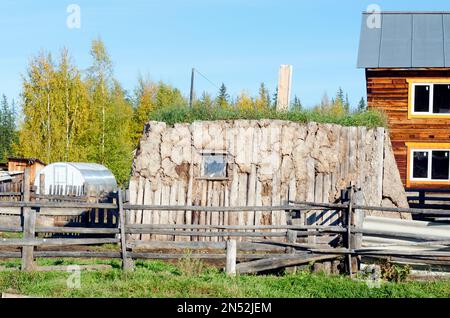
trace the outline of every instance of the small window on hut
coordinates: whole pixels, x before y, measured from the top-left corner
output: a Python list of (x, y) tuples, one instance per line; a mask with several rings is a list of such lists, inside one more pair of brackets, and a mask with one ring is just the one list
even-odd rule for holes
[(225, 179), (226, 177), (227, 159), (226, 154), (207, 153), (203, 153), (202, 173), (201, 177), (209, 179)]
[(433, 84), (413, 84), (413, 113), (416, 114), (429, 115), (450, 114), (450, 83), (445, 83)]
[(450, 150), (434, 150), (428, 149), (426, 150), (412, 150), (411, 171), (412, 180), (421, 181), (450, 181)]

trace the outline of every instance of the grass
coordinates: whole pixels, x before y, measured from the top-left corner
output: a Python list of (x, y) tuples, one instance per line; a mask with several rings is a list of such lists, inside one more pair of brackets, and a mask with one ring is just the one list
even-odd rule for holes
[[(365, 282), (352, 280), (344, 276), (329, 276), (313, 274), (306, 272), (278, 276), (272, 275), (261, 276), (249, 275), (244, 275), (233, 278), (228, 277), (216, 268), (194, 264), (195, 271), (185, 261), (181, 261), (177, 264), (171, 264), (160, 261), (137, 261), (135, 272), (125, 273), (121, 271), (119, 261), (96, 261), (70, 260), (62, 259), (60, 260), (39, 260), (39, 265), (64, 265), (90, 263), (112, 264), (113, 268), (109, 270), (95, 271), (82, 271), (81, 276), (81, 288), (68, 288), (67, 283), (70, 273), (62, 272), (37, 272), (29, 273), (5, 270), (0, 272), (0, 292), (9, 292), (42, 297), (218, 297), (229, 298), (242, 297), (309, 298), (313, 297), (324, 298), (334, 297), (343, 298), (351, 298), (372, 297), (376, 298), (413, 297), (450, 297), (450, 281), (428, 282), (382, 283), (380, 288), (369, 288)], [(6, 264), (10, 267), (18, 266), (19, 261), (10, 261)]]
[(308, 122), (329, 123), (338, 124), (344, 126), (366, 126), (371, 128), (376, 127), (386, 127), (386, 119), (384, 115), (378, 111), (372, 110), (340, 115), (336, 115), (329, 112), (320, 112), (311, 110), (293, 111), (279, 112), (273, 109), (259, 110), (243, 110), (232, 108), (227, 109), (221, 108), (195, 107), (191, 108), (185, 107), (177, 107), (158, 108), (150, 113), (150, 120), (165, 122), (169, 125), (173, 125), (176, 123), (191, 123), (195, 121), (231, 120), (244, 119), (252, 120), (271, 119), (285, 120), (304, 123)]

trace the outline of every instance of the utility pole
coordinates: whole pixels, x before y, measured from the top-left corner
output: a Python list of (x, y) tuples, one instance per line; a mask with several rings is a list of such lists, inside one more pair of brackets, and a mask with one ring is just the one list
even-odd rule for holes
[(292, 81), (292, 69), (293, 69), (292, 65), (281, 65), (280, 68), (279, 73), (278, 86), (277, 103), (276, 107), (277, 111), (287, 111), (289, 108), (291, 91)]
[(192, 68), (191, 79), (190, 94), (190, 96), (189, 105), (191, 109), (193, 104), (194, 86), (194, 78), (195, 68)]

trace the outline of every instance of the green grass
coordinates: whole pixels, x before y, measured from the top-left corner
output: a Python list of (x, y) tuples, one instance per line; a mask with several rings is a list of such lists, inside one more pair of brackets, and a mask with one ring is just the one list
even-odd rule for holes
[[(428, 282), (382, 283), (380, 288), (369, 288), (363, 281), (355, 281), (343, 276), (329, 276), (313, 274), (302, 272), (296, 274), (279, 276), (271, 275), (264, 276), (244, 275), (233, 278), (228, 277), (215, 268), (204, 266), (199, 273), (186, 275), (186, 264), (181, 266), (158, 261), (137, 261), (135, 272), (123, 273), (119, 267), (119, 261), (90, 261), (84, 263), (100, 263), (113, 265), (113, 269), (98, 271), (82, 271), (81, 276), (81, 288), (77, 289), (68, 288), (66, 282), (70, 274), (65, 272), (39, 272), (29, 273), (6, 270), (0, 272), (0, 292), (9, 292), (42, 297), (222, 297), (226, 298), (245, 297), (307, 298), (314, 297), (326, 298), (330, 297), (347, 298), (373, 297), (380, 298), (405, 297), (450, 297), (450, 281)], [(56, 265), (82, 264), (84, 260), (63, 260), (40, 260), (38, 264), (43, 265), (58, 264)], [(19, 266), (17, 261), (9, 261), (9, 266)]]
[(362, 112), (357, 112), (341, 115), (335, 115), (329, 112), (320, 112), (311, 110), (278, 112), (274, 109), (260, 110), (247, 110), (198, 107), (189, 108), (187, 107), (167, 107), (157, 109), (150, 113), (150, 120), (165, 122), (169, 125), (177, 123), (190, 123), (196, 121), (231, 120), (244, 119), (252, 120), (267, 119), (272, 119), (285, 120), (304, 123), (308, 122), (331, 123), (348, 126), (386, 127), (386, 122), (385, 116), (381, 113), (373, 110)]

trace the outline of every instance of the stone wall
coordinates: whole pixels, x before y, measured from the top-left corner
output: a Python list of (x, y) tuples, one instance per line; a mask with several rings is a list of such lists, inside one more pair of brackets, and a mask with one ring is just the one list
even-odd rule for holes
[[(339, 202), (340, 192), (352, 181), (363, 190), (364, 204), (374, 206), (409, 207), (393, 154), (389, 137), (384, 128), (368, 129), (364, 127), (342, 127), (338, 125), (310, 123), (306, 124), (275, 120), (237, 120), (229, 121), (195, 122), (191, 124), (176, 124), (172, 128), (161, 122), (149, 122), (145, 127), (133, 163), (129, 189), (131, 203), (164, 205), (241, 206), (280, 205), (289, 200), (316, 202)], [(131, 223), (158, 224), (206, 224), (223, 225), (244, 224), (249, 225), (268, 224), (277, 225), (286, 223), (286, 214), (282, 212), (245, 212), (221, 213), (165, 211), (135, 212), (131, 216)], [(225, 154), (228, 160), (226, 179), (209, 179), (202, 176), (203, 157), (209, 153)], [(329, 211), (321, 214), (310, 213), (305, 223), (336, 224), (339, 220), (339, 212)], [(389, 213), (385, 216), (402, 217), (402, 215)], [(372, 212), (379, 216), (383, 213)]]

